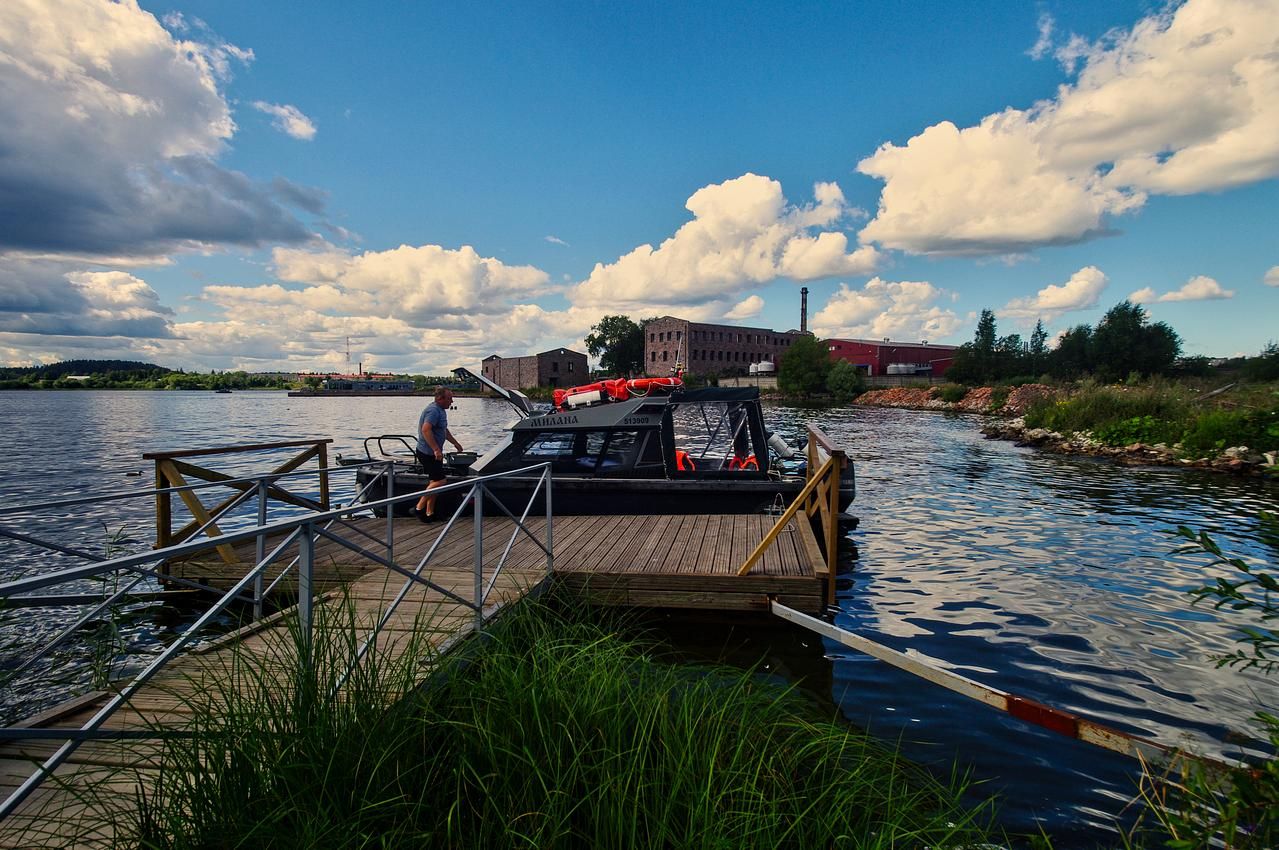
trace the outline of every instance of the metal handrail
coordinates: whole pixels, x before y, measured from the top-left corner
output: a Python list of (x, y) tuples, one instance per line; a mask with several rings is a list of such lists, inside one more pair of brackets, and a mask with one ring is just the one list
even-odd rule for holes
[[(97, 732), (111, 715), (185, 648), (203, 628), (244, 592), (295, 540), (299, 544), (297, 611), (305, 644), (312, 639), (314, 544), (318, 535), (339, 539), (325, 528), (317, 530), (319, 522), (331, 523), (349, 513), (384, 506), (390, 517), (396, 503), (422, 497), (428, 490), (423, 490), (294, 518), (218, 536), (219, 543), (226, 544), (264, 538), (268, 533), (287, 533), (285, 538), (217, 600), (196, 622), (113, 696), (79, 730), (66, 729), (66, 741), (0, 804), (0, 821), (11, 813), (86, 740), (105, 737)], [(362, 658), (413, 584), (430, 586), (476, 611), (472, 629), (482, 630), (485, 604), (493, 586), (483, 589), (483, 499), (487, 481), (539, 471), (539, 480), (513, 534), (525, 530), (523, 523), (539, 493), (545, 490), (546, 516), (546, 544), (537, 543), (546, 552), (547, 575), (553, 567), (553, 524), (550, 463), (544, 463), (433, 488), (432, 495), (470, 487), (474, 509), (475, 595), (472, 603), (422, 578), (420, 574), (466, 505), (465, 499), (412, 574), (393, 562), (393, 540), (388, 540), (387, 560), (359, 548), (376, 563), (406, 576), (407, 582), (363, 644), (342, 678), (344, 682)], [(183, 543), (145, 553), (112, 558), (93, 565), (71, 568), (46, 575), (0, 583), (0, 599), (70, 581), (121, 571), (154, 574), (143, 565), (210, 548), (208, 540)], [(22, 738), (24, 729), (0, 729), (5, 739)], [(32, 730), (31, 737), (49, 738), (49, 730)], [(510, 550), (509, 544), (494, 572), (500, 571)]]

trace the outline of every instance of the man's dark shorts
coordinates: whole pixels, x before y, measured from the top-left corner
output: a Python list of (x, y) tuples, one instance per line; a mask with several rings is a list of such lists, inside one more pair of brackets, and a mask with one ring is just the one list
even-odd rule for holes
[(432, 482), (445, 480), (448, 476), (444, 465), (441, 461), (436, 459), (433, 454), (425, 453), (419, 450), (415, 450), (416, 457), (419, 463)]

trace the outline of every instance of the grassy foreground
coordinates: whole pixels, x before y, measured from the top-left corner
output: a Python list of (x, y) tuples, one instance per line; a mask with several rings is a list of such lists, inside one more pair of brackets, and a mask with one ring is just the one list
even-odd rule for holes
[(989, 840), (990, 806), (975, 811), (959, 802), (960, 784), (944, 785), (840, 722), (829, 721), (803, 694), (733, 669), (665, 663), (654, 644), (627, 637), (581, 613), (529, 601), (508, 614), (462, 655), (441, 660), (429, 686), (392, 705), (384, 695), (400, 690), (413, 678), (415, 662), (373, 657), (335, 698), (328, 695), (352, 640), (344, 627), (328, 629), (314, 650), (316, 676), (283, 676), (245, 662), (237, 692), (211, 693), (197, 711), (196, 737), (169, 742), (171, 769), (142, 807), (142, 846), (159, 848), (584, 847), (972, 847)]

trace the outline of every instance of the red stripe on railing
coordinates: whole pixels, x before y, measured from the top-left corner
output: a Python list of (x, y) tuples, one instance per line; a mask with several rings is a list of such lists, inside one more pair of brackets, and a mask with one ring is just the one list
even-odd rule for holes
[(1025, 698), (1013, 695), (1008, 695), (1006, 712), (1017, 718), (1045, 728), (1062, 735), (1073, 738), (1079, 738), (1079, 725), (1078, 718), (1068, 712)]

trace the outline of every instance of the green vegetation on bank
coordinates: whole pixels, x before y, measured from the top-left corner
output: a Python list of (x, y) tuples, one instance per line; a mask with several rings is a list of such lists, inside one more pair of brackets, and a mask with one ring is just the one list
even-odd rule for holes
[(1189, 458), (1212, 457), (1231, 447), (1245, 446), (1258, 453), (1279, 450), (1279, 388), (1259, 384), (1212, 396), (1187, 382), (1155, 381), (1142, 386), (1118, 386), (1084, 382), (1068, 398), (1044, 398), (1032, 404), (1024, 417), (1027, 428), (1044, 428), (1064, 434), (1087, 432), (1104, 445), (1123, 446), (1134, 443), (1180, 445), (1180, 455)]
[(322, 631), (313, 651), (314, 676), (287, 675), (242, 659), (238, 686), (211, 693), (195, 708), (194, 737), (168, 740), (171, 763), (159, 790), (142, 801), (143, 848), (590, 847), (976, 847), (994, 839), (989, 804), (973, 809), (960, 802), (961, 785), (942, 785), (920, 769), (823, 713), (802, 693), (735, 669), (666, 663), (655, 643), (621, 636), (615, 625), (527, 600), (459, 654), (440, 659), (428, 686), (391, 705), (386, 695), (407, 690), (425, 646), (412, 647), (397, 660), (374, 656), (356, 672), (337, 699), (329, 695), (355, 639), (348, 623)]
[[(1149, 773), (1143, 778), (1142, 795), (1168, 840), (1165, 846), (1179, 850), (1206, 847), (1224, 847), (1239, 850), (1271, 850), (1279, 845), (1279, 717), (1259, 707), (1253, 719), (1271, 747), (1270, 757), (1223, 772), (1191, 760), (1183, 764), (1174, 784), (1165, 777)], [(1225, 553), (1209, 535), (1183, 526), (1176, 532), (1188, 543), (1179, 551), (1206, 554), (1213, 559), (1209, 567), (1227, 569), (1210, 584), (1190, 592), (1196, 604), (1202, 601), (1251, 619), (1251, 623), (1240, 628), (1239, 642), (1248, 648), (1217, 657), (1217, 667), (1255, 668), (1268, 675), (1279, 673), (1279, 634), (1274, 627), (1279, 618), (1279, 576)], [(1271, 554), (1271, 569), (1279, 562), (1279, 517), (1262, 511), (1255, 536)]]

